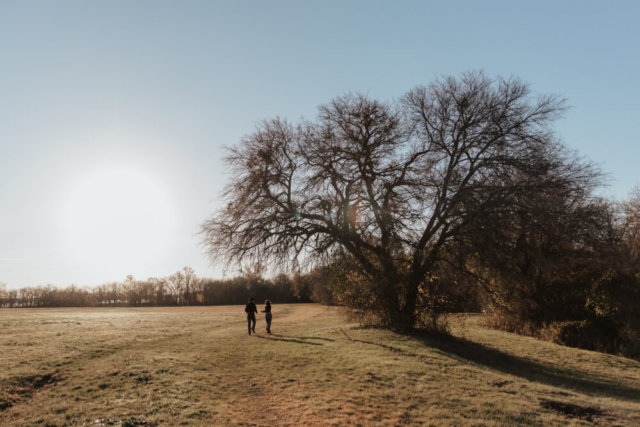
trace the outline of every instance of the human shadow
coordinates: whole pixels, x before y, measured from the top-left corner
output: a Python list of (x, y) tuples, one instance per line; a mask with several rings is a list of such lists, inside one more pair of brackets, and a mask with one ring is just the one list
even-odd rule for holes
[(275, 341), (291, 342), (294, 343), (310, 345), (319, 346), (324, 344), (311, 342), (302, 341), (298, 339), (277, 338), (275, 335), (269, 336), (254, 335), (257, 337), (263, 339)]
[(547, 364), (536, 362), (508, 354), (482, 344), (455, 337), (439, 337), (419, 336), (414, 338), (426, 347), (437, 349), (444, 355), (460, 362), (468, 362), (508, 374), (523, 378), (530, 381), (571, 390), (591, 395), (612, 397), (635, 402), (640, 401), (640, 388), (632, 387), (619, 384), (612, 377), (571, 369), (567, 369)]
[(285, 338), (292, 338), (302, 340), (320, 340), (325, 341), (334, 342), (335, 340), (327, 338), (317, 337), (307, 337), (289, 336), (276, 334), (272, 334), (272, 336), (276, 337)]

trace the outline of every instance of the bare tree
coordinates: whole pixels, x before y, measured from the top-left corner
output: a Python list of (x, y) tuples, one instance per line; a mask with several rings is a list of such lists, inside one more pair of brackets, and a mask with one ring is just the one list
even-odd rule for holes
[(122, 302), (126, 305), (131, 306), (136, 305), (137, 299), (136, 290), (136, 282), (135, 278), (131, 275), (127, 275), (124, 281), (120, 285), (121, 294), (123, 298)]
[(182, 271), (178, 271), (172, 275), (165, 278), (167, 284), (169, 289), (175, 300), (177, 305), (181, 305), (185, 289), (184, 284), (185, 286), (184, 276)]
[(184, 281), (186, 290), (186, 298), (187, 306), (191, 305), (190, 304), (190, 288), (197, 279), (194, 269), (190, 267), (185, 266), (182, 273), (182, 277)]
[(7, 285), (4, 283), (0, 282), (0, 308), (4, 307), (7, 303), (5, 300), (6, 300), (8, 296), (7, 291)]
[(18, 297), (19, 293), (17, 289), (9, 289), (6, 293), (6, 303), (8, 307), (16, 307), (16, 305), (18, 301)]
[(146, 279), (152, 288), (154, 293), (153, 300), (155, 301), (155, 305), (160, 306), (165, 305), (167, 281), (166, 280), (154, 277)]
[(404, 331), (415, 326), (422, 311), (430, 307), (425, 302), (425, 291), (439, 265), (450, 261), (452, 248), (482, 227), (480, 218), (527, 214), (528, 205), (521, 203), (524, 198), (535, 199), (536, 195), (588, 192), (598, 173), (563, 148), (549, 126), (565, 111), (565, 101), (557, 96), (533, 96), (528, 86), (517, 79), (492, 79), (480, 72), (442, 78), (427, 87), (416, 87), (395, 103), (378, 102), (361, 95), (344, 95), (319, 108), (318, 119), (294, 125), (280, 118), (261, 122), (254, 133), (246, 136), (225, 158), (233, 177), (223, 193), (226, 204), (202, 224), (201, 232), (211, 261), (244, 265), (266, 260), (282, 269), (304, 263), (312, 265), (328, 255), (345, 254), (367, 279), (370, 296), (367, 309), (379, 313), (385, 325)]

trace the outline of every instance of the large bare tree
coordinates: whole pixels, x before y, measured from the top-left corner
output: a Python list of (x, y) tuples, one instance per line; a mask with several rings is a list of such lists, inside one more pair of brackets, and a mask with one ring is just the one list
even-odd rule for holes
[(565, 100), (553, 95), (535, 96), (520, 79), (489, 78), (483, 72), (470, 72), (458, 77), (444, 77), (425, 87), (417, 87), (395, 102), (380, 102), (361, 95), (346, 94), (320, 107), (316, 120), (294, 124), (278, 118), (261, 122), (255, 132), (244, 137), (225, 157), (232, 176), (224, 192), (225, 204), (201, 225), (204, 242), (212, 261), (241, 265), (266, 260), (283, 269), (302, 262), (313, 263), (332, 253), (344, 252), (367, 278), (373, 301), (369, 309), (378, 311), (386, 325), (403, 331), (414, 327), (422, 308), (421, 295), (439, 263), (448, 262), (455, 246), (483, 227), (479, 217), (493, 218), (513, 214), (526, 215), (528, 204), (522, 200), (577, 191), (591, 184), (596, 175), (590, 167), (565, 150), (549, 126), (565, 112)]

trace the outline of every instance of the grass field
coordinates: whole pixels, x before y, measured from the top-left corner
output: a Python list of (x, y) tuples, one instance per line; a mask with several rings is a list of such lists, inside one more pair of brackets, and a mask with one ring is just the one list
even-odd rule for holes
[(359, 425), (363, 426), (428, 425), (490, 426), (495, 425), (640, 425), (640, 362), (556, 345), (485, 328), (480, 316), (451, 317), (450, 324), (454, 339), (401, 336), (383, 330), (360, 329), (340, 316), (337, 309), (312, 304), (274, 306), (273, 337), (264, 334), (264, 319), (258, 316), (257, 335), (247, 336), (243, 307), (72, 309), (0, 309), (0, 425), (94, 425)]

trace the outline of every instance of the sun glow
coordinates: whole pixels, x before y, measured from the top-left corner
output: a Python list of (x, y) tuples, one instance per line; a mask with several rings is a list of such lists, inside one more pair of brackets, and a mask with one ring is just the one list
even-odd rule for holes
[(91, 267), (109, 267), (114, 273), (154, 263), (164, 254), (171, 245), (175, 233), (176, 217), (175, 205), (161, 183), (151, 175), (133, 168), (114, 167), (95, 171), (77, 184), (63, 203), (62, 221), (65, 237), (74, 258), (82, 260)]

